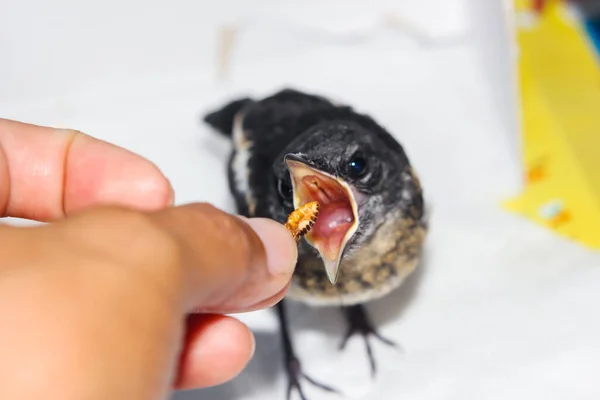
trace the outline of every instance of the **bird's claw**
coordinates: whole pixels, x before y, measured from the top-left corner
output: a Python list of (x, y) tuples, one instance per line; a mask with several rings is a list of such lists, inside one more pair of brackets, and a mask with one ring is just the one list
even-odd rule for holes
[(291, 394), (293, 389), (296, 389), (299, 395), (301, 400), (307, 400), (303, 392), (302, 387), (300, 384), (300, 377), (305, 379), (314, 386), (331, 393), (341, 394), (338, 390), (317, 381), (302, 372), (302, 369), (299, 360), (295, 358), (291, 358), (287, 363), (288, 386), (287, 395), (287, 400), (291, 400)]
[(369, 339), (369, 336), (373, 336), (389, 346), (396, 348), (400, 347), (396, 343), (380, 335), (371, 322), (362, 306), (351, 306), (351, 307), (344, 308), (349, 326), (347, 332), (340, 344), (339, 349), (343, 350), (351, 337), (356, 334), (360, 334), (364, 340), (371, 368), (371, 374), (373, 378), (377, 370), (376, 364)]

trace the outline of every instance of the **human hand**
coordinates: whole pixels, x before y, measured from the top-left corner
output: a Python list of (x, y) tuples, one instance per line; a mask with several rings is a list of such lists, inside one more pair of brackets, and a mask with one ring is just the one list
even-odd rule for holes
[(3, 378), (0, 398), (39, 399), (165, 399), (173, 388), (206, 387), (224, 382), (239, 373), (253, 354), (252, 333), (239, 321), (221, 314), (253, 310), (270, 306), (280, 300), (287, 289), (297, 256), (295, 242), (283, 226), (270, 220), (237, 218), (204, 203), (169, 208), (173, 195), (169, 183), (153, 164), (131, 153), (77, 132), (55, 130), (0, 119), (0, 211), (2, 215), (34, 219), (52, 224), (23, 228), (0, 226), (0, 317), (4, 327), (0, 332), (0, 374)]

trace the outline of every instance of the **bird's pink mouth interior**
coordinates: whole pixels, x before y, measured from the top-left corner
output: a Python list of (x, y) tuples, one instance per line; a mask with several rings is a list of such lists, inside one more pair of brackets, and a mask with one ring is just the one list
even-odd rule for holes
[(319, 215), (316, 222), (311, 231), (305, 237), (316, 246), (323, 256), (332, 261), (337, 260), (344, 246), (348, 232), (356, 222), (353, 210), (352, 201), (347, 189), (333, 178), (311, 171), (311, 173), (295, 178), (296, 191), (302, 205), (311, 201), (319, 201)]

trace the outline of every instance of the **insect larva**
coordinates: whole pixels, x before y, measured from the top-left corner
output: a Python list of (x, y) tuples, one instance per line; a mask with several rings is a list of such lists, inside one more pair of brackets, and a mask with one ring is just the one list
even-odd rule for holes
[(319, 213), (319, 204), (316, 200), (303, 205), (291, 213), (288, 218), (285, 226), (291, 233), (297, 244), (301, 238), (311, 230), (315, 223)]

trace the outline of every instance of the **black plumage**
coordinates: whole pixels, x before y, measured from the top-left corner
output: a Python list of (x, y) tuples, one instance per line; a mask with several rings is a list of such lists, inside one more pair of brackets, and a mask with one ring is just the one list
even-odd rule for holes
[[(228, 183), (239, 213), (249, 217), (267, 217), (283, 223), (294, 209), (308, 200), (319, 200), (322, 207), (314, 228), (299, 244), (299, 259), (287, 297), (314, 306), (341, 306), (349, 325), (343, 344), (351, 334), (373, 335), (390, 345), (394, 343), (379, 336), (370, 321), (362, 304), (386, 295), (401, 285), (405, 278), (416, 268), (427, 231), (421, 185), (402, 146), (390, 133), (368, 116), (357, 112), (351, 106), (336, 104), (322, 96), (286, 89), (260, 100), (243, 98), (233, 101), (206, 115), (204, 121), (218, 131), (232, 138), (233, 149), (227, 165)], [(299, 381), (301, 377), (327, 390), (335, 390), (316, 381), (303, 373), (289, 334), (285, 304), (283, 300), (277, 306), (280, 322), (290, 391), (295, 387), (304, 399)], [(374, 360), (368, 345), (369, 359), (375, 372)]]

